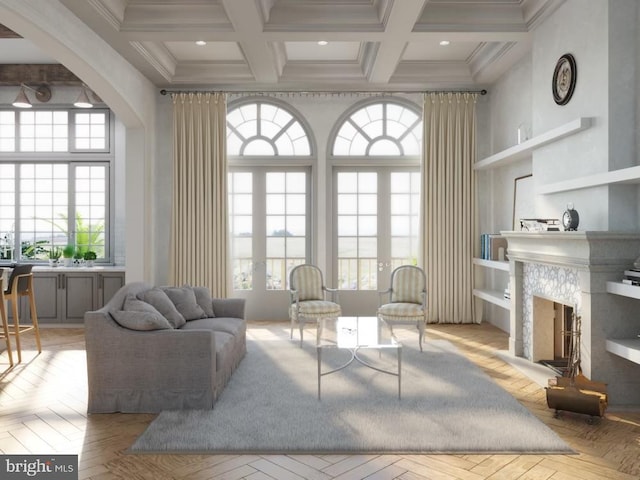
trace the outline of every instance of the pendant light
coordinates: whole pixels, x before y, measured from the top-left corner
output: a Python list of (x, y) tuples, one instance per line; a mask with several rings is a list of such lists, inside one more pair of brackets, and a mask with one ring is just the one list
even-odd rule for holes
[(86, 90), (85, 86), (82, 86), (81, 91), (78, 97), (74, 103), (74, 106), (78, 108), (91, 108), (94, 106), (93, 105), (89, 99)]
[(12, 104), (14, 107), (19, 108), (32, 108), (32, 105), (26, 94), (26, 93), (24, 85), (22, 86), (21, 86), (20, 90), (16, 98)]

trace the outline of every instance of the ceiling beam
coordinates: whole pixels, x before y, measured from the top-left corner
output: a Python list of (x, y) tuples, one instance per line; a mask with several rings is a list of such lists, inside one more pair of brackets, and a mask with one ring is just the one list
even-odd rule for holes
[(413, 27), (420, 16), (425, 4), (427, 0), (404, 0), (401, 2), (394, 2), (384, 31), (385, 40), (381, 42), (376, 54), (375, 59), (371, 66), (371, 70), (367, 73), (369, 82), (376, 84), (383, 84), (388, 83), (402, 58), (403, 53), (410, 38)]
[(257, 82), (277, 83), (279, 77), (273, 52), (269, 45), (262, 37), (263, 27), (263, 18), (256, 2), (247, 0), (222, 0), (226, 12), (240, 40), (239, 44), (244, 56)]
[(22, 36), (11, 30), (7, 27), (1, 24), (0, 25), (0, 38), (5, 39), (19, 38), (23, 38)]
[(40, 85), (44, 84), (51, 85), (66, 85), (73, 86), (82, 84), (81, 80), (69, 70), (61, 64), (4, 64), (0, 66), (0, 86), (12, 86), (24, 83), (28, 85)]

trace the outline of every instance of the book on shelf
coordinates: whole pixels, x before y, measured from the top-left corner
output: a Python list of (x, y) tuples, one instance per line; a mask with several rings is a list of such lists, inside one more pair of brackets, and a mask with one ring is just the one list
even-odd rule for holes
[(481, 234), (481, 259), (487, 260), (502, 261), (506, 260), (507, 243), (507, 239), (499, 234)]
[(636, 286), (640, 286), (640, 279), (632, 279), (624, 278), (626, 279), (622, 279), (622, 283), (624, 284)]
[(640, 279), (640, 270), (630, 269), (629, 270), (625, 270), (624, 275), (628, 278), (635, 278)]

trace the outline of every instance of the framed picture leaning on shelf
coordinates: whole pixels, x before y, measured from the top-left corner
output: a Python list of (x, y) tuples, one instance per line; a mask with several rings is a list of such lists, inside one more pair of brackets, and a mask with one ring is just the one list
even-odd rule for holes
[(534, 190), (533, 175), (529, 174), (514, 179), (513, 203), (512, 230), (516, 231), (520, 231), (521, 227), (519, 219), (524, 218), (535, 218), (534, 197)]

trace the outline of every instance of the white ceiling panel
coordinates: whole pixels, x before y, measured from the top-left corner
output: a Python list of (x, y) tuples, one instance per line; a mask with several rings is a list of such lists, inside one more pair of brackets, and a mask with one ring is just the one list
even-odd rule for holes
[[(475, 89), (486, 88), (529, 51), (534, 29), (566, 0), (90, 0), (58, 0), (161, 89), (175, 85), (205, 86), (223, 89), (300, 90), (322, 89), (391, 91), (396, 90), (422, 90), (444, 86)], [(0, 63), (25, 63), (52, 62), (45, 54), (9, 43), (15, 40), (0, 38)], [(446, 48), (437, 44), (444, 38), (452, 43)], [(208, 41), (206, 46), (197, 46), (194, 42), (200, 39)], [(327, 46), (317, 45), (318, 40), (327, 40)]]
[(338, 61), (357, 60), (360, 49), (360, 42), (346, 42), (336, 41), (334, 42), (328, 42), (327, 45), (320, 45), (316, 42), (285, 42), (286, 55), (288, 60), (293, 61)]
[(190, 62), (197, 61), (203, 61), (207, 62), (214, 61), (245, 60), (237, 43), (233, 42), (209, 42), (205, 45), (198, 45), (192, 41), (187, 42), (164, 42), (165, 46), (178, 62), (186, 61)]

